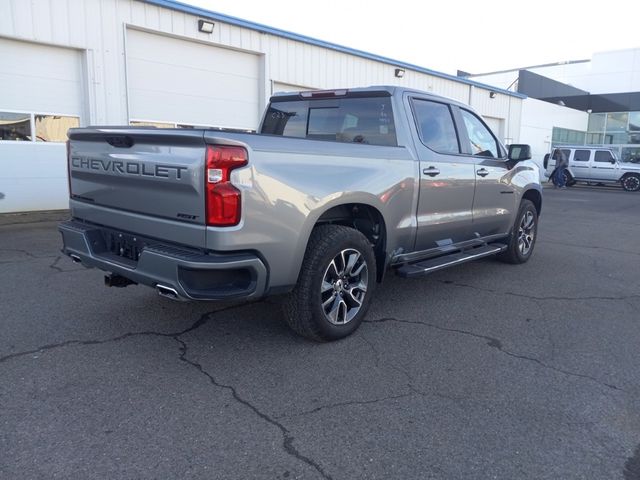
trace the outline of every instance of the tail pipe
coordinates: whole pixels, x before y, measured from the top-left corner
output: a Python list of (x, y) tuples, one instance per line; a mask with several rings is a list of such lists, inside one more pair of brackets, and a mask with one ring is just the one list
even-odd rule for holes
[(181, 300), (181, 299), (178, 293), (174, 288), (159, 284), (156, 285), (156, 290), (159, 295), (163, 297), (168, 298), (172, 300)]

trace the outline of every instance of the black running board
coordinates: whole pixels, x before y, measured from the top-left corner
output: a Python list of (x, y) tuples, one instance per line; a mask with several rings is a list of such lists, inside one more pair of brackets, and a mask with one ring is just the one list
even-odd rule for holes
[(396, 273), (401, 277), (408, 278), (423, 276), (439, 270), (471, 261), (481, 258), (499, 253), (507, 249), (507, 245), (499, 243), (489, 244), (455, 253), (450, 254), (431, 259), (421, 261), (414, 263), (406, 264), (396, 269)]

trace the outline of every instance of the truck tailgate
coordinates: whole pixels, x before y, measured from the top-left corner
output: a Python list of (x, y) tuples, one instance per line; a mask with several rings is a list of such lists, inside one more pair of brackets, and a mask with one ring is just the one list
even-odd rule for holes
[(124, 128), (88, 128), (70, 131), (69, 176), (72, 215), (83, 220), (132, 232), (141, 231), (149, 233), (156, 231), (169, 238), (173, 229), (182, 242), (198, 247), (204, 247), (205, 223), (205, 184), (204, 180), (205, 144), (202, 130)]

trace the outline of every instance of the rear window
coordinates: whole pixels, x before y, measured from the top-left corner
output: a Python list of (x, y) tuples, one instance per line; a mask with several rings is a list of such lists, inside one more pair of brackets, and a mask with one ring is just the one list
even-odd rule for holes
[(266, 113), (261, 133), (290, 137), (385, 146), (397, 146), (397, 142), (390, 97), (371, 97), (291, 100), (281, 101), (272, 101)]

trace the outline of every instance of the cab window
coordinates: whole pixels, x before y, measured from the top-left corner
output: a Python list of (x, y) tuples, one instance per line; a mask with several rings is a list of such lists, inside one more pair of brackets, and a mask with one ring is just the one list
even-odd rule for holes
[(595, 162), (604, 163), (610, 163), (615, 160), (613, 156), (612, 156), (611, 152), (607, 151), (596, 151), (595, 156)]
[(424, 100), (417, 99), (413, 99), (412, 102), (414, 110), (417, 130), (421, 140), (429, 148), (439, 153), (451, 153), (456, 154), (460, 153), (460, 149), (457, 135), (452, 115), (449, 108), (446, 104)]
[(499, 150), (497, 141), (491, 132), (477, 116), (469, 111), (462, 109), (460, 110), (468, 135), (469, 146), (471, 153), (475, 156), (479, 156), (495, 158), (499, 157)]

